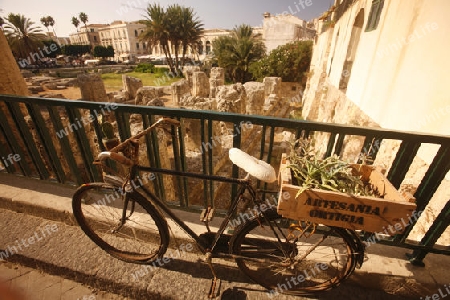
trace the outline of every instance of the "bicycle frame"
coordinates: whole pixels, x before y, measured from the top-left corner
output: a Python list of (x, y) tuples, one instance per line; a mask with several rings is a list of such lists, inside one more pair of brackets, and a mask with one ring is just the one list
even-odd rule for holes
[(236, 198), (233, 199), (224, 219), (221, 224), (218, 231), (215, 234), (213, 242), (210, 245), (196, 233), (168, 207), (166, 203), (161, 200), (144, 186), (137, 187), (132, 184), (133, 193), (137, 193), (141, 196), (152, 202), (156, 207), (161, 209), (165, 213), (190, 236), (195, 240), (202, 253), (212, 252), (219, 239), (223, 234), (233, 214), (236, 210), (239, 202), (243, 194), (248, 191), (255, 203), (259, 202), (256, 196), (256, 192), (251, 185), (251, 180), (247, 178), (242, 179), (230, 178), (220, 176), (186, 172), (148, 167), (137, 165), (132, 165), (129, 175), (128, 182), (136, 179), (140, 171), (147, 172), (184, 177), (188, 177), (229, 183), (238, 184), (238, 192)]

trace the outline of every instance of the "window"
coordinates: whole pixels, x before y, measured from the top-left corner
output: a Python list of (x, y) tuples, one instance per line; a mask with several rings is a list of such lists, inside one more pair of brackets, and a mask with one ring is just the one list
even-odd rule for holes
[(381, 14), (384, 4), (384, 0), (373, 0), (366, 28), (365, 30), (366, 32), (375, 30), (377, 27), (379, 23)]
[(135, 37), (138, 37), (138, 32), (139, 31), (135, 30), (134, 29)]
[(136, 43), (136, 49), (139, 50), (139, 43)]
[(94, 38), (94, 42), (97, 42), (97, 36), (92, 37)]

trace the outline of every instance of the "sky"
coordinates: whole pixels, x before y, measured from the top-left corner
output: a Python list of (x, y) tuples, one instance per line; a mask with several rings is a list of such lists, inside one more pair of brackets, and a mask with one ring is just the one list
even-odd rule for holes
[(4, 17), (10, 13), (19, 13), (30, 19), (40, 26), (40, 17), (51, 15), (55, 20), (55, 30), (58, 36), (67, 36), (77, 30), (71, 23), (72, 16), (78, 16), (79, 12), (85, 12), (88, 16), (88, 23), (109, 24), (115, 20), (134, 21), (142, 19), (146, 8), (149, 3), (158, 3), (165, 7), (176, 3), (183, 6), (192, 7), (203, 24), (205, 29), (231, 29), (237, 25), (246, 24), (253, 26), (262, 26), (263, 12), (269, 12), (274, 15), (288, 12), (304, 20), (310, 20), (319, 16), (333, 4), (335, 0), (224, 0), (220, 1), (208, 0), (182, 0), (178, 1), (162, 0), (158, 1), (144, 0), (78, 0), (72, 1), (50, 0), (0, 0), (0, 16)]

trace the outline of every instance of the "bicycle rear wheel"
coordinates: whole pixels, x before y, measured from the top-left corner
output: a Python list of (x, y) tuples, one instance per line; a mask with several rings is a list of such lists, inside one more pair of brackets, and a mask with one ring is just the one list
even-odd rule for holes
[(101, 248), (114, 257), (127, 262), (146, 264), (150, 263), (157, 259), (162, 257), (166, 250), (169, 242), (169, 233), (166, 221), (150, 202), (136, 194), (122, 193), (122, 189), (106, 183), (89, 183), (78, 188), (73, 197), (72, 205), (74, 215), (78, 223), (87, 236)]
[(230, 242), (230, 252), (238, 256), (236, 261), (240, 269), (250, 278), (257, 283), (268, 289), (271, 295), (281, 294), (300, 295), (309, 295), (315, 292), (324, 291), (336, 286), (344, 279), (352, 273), (356, 265), (356, 256), (351, 236), (345, 229), (325, 227), (319, 231), (315, 224), (307, 224), (282, 218), (273, 210), (264, 213), (265, 217), (255, 218), (243, 224), (237, 229)]

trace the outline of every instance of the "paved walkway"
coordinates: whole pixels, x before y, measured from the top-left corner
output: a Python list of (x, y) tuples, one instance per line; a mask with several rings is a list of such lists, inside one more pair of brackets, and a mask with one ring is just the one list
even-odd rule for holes
[(74, 281), (57, 276), (47, 274), (43, 272), (17, 264), (4, 261), (0, 263), (0, 299), (3, 300), (104, 300), (124, 300), (129, 298), (97, 290), (93, 288)]
[[(71, 195), (75, 189), (26, 178), (18, 178), (7, 174), (0, 174), (0, 229), (0, 253), (8, 253), (8, 257), (3, 256), (9, 263), (0, 264), (0, 277), (6, 279), (9, 284), (25, 292), (32, 299), (95, 299), (124, 299), (117, 295), (132, 299), (204, 299), (210, 285), (210, 271), (196, 253), (184, 252), (181, 257), (173, 259), (162, 267), (149, 269), (142, 266), (123, 262), (113, 258), (99, 248), (74, 224), (71, 212)], [(425, 259), (426, 268), (419, 268), (411, 265), (403, 258), (408, 251), (404, 249), (379, 245), (373, 245), (367, 249), (368, 259), (360, 270), (356, 271), (346, 282), (336, 289), (313, 298), (296, 297), (281, 295), (274, 298), (279, 300), (298, 299), (419, 299), (437, 293), (445, 284), (450, 285), (450, 256), (430, 255)], [(218, 275), (222, 280), (220, 299), (271, 299), (262, 287), (251, 282), (239, 271), (234, 262), (216, 259), (216, 263)], [(181, 234), (172, 227), (174, 237)], [(49, 292), (56, 293), (50, 298), (44, 296)], [(113, 294), (94, 293), (95, 290), (108, 292)], [(179, 238), (180, 243), (188, 240)], [(198, 214), (192, 219), (198, 220)]]

